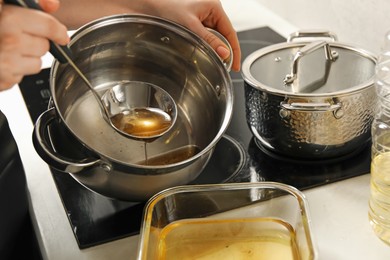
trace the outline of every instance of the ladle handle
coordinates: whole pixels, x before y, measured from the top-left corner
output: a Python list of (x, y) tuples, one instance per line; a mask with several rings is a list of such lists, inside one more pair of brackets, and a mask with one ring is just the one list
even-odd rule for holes
[[(64, 46), (59, 45), (49, 40), (50, 44), (50, 52), (59, 62), (64, 63), (68, 63), (68, 59), (64, 56), (66, 55), (72, 59), (72, 53), (70, 49), (66, 45)], [(4, 0), (5, 3), (11, 4), (27, 8), (43, 11), (43, 9), (33, 0)]]

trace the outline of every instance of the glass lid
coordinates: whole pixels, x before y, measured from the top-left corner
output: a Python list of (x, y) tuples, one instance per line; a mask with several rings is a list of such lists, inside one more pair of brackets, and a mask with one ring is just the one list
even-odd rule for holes
[(247, 83), (256, 88), (266, 90), (272, 93), (304, 95), (325, 95), (331, 93), (338, 93), (349, 92), (369, 86), (373, 84), (376, 60), (375, 56), (363, 50), (349, 46), (334, 42), (318, 41), (313, 42), (283, 43), (274, 45), (255, 51), (244, 60), (242, 68), (242, 75)]

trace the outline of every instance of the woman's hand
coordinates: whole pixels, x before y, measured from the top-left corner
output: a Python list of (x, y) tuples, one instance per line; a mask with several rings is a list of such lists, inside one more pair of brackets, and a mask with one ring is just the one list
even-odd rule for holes
[(218, 0), (144, 0), (150, 5), (146, 5), (145, 13), (147, 13), (165, 18), (176, 22), (188, 28), (194, 32), (209, 43), (222, 59), (226, 59), (229, 55), (229, 51), (221, 40), (215, 35), (206, 29), (206, 27), (214, 29), (222, 34), (229, 42), (233, 51), (233, 59), (232, 70), (236, 71), (240, 71), (241, 55), (240, 46), (238, 40), (237, 35), (228, 17), (224, 11), (221, 2)]
[(24, 75), (33, 74), (38, 73), (41, 69), (41, 58), (49, 49), (49, 39), (61, 45), (67, 44), (69, 40), (66, 27), (59, 22), (51, 15), (46, 12), (53, 12), (59, 8), (59, 2), (55, 0), (41, 0), (40, 4), (42, 8), (45, 12), (23, 8), (16, 6), (7, 4), (3, 4), (0, 13), (0, 91), (7, 89), (20, 82)]
[[(219, 0), (118, 0), (114, 1), (100, 0), (62, 0), (60, 9), (57, 15), (66, 24), (72, 27), (79, 26), (93, 19), (106, 15), (118, 13), (142, 13), (161, 17), (171, 20), (188, 28), (208, 42), (223, 60), (229, 56), (229, 52), (224, 43), (215, 35), (206, 28), (211, 28), (221, 33), (229, 42), (233, 51), (233, 59), (232, 70), (236, 71), (240, 70), (241, 54), (237, 35)], [(0, 90), (6, 89), (19, 82), (25, 75), (38, 73), (41, 68), (41, 58), (49, 49), (49, 39), (61, 45), (67, 44), (69, 40), (66, 27), (59, 22), (49, 14), (56, 11), (59, 6), (58, 0), (40, 0), (40, 5), (45, 12), (37, 11), (4, 4), (0, 14)], [(90, 11), (85, 12), (86, 8)]]
[(95, 19), (108, 15), (124, 13), (139, 13), (151, 15), (171, 20), (186, 27), (208, 42), (219, 55), (224, 59), (230, 54), (223, 41), (205, 28), (211, 28), (221, 33), (229, 42), (233, 51), (233, 59), (232, 70), (238, 71), (240, 69), (241, 57), (240, 47), (236, 33), (232, 25), (219, 0), (117, 0), (113, 1), (101, 0), (61, 0), (61, 8), (54, 14), (71, 29), (76, 29), (80, 26)]

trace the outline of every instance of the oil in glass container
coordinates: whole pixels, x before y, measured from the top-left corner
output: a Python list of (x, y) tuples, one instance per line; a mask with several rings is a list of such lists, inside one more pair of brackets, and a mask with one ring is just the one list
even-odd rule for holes
[(300, 259), (294, 228), (290, 224), (279, 219), (269, 218), (255, 218), (253, 219), (190, 219), (173, 222), (165, 227), (160, 234), (156, 248), (158, 248), (157, 259), (164, 260), (176, 259), (187, 260), (217, 260), (221, 259), (228, 260), (266, 260), (270, 259), (275, 260), (295, 260)]

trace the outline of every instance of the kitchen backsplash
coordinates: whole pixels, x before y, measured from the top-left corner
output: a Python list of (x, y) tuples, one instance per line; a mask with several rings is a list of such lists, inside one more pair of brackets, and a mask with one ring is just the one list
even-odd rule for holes
[(324, 29), (329, 30), (337, 34), (340, 42), (353, 44), (375, 53), (378, 54), (381, 48), (385, 33), (390, 30), (390, 0), (296, 0), (292, 1), (280, 0), (256, 0), (276, 14), (280, 16), (299, 28), (306, 29)]

